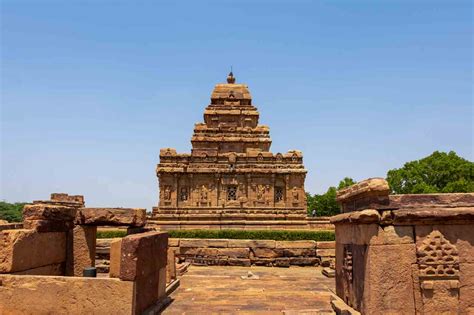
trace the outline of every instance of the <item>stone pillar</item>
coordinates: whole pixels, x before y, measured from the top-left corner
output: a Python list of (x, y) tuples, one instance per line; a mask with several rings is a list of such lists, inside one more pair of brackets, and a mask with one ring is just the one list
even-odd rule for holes
[(95, 267), (96, 239), (97, 226), (76, 225), (73, 230), (68, 232), (67, 241), (68, 245), (67, 252), (66, 275), (73, 276), (82, 277), (83, 269), (87, 267)]
[(174, 195), (175, 200), (173, 200), (174, 202), (175, 207), (177, 208), (180, 206), (178, 205), (179, 199), (179, 190), (178, 180), (179, 178), (177, 173), (174, 173), (173, 176), (173, 181), (174, 179), (173, 185), (173, 189), (175, 192), (172, 196)]
[(290, 191), (290, 175), (288, 174), (286, 175), (285, 176), (285, 206), (288, 207), (289, 207), (291, 201), (289, 197), (291, 192)]

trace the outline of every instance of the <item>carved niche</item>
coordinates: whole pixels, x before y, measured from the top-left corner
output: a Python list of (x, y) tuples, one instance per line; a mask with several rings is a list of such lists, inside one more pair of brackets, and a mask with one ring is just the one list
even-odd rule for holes
[(353, 270), (353, 256), (352, 245), (348, 244), (344, 246), (343, 256), (342, 273), (343, 283), (344, 293), (343, 291), (344, 296), (343, 299), (349, 306), (353, 306), (352, 303), (352, 294), (353, 288), (352, 290)]

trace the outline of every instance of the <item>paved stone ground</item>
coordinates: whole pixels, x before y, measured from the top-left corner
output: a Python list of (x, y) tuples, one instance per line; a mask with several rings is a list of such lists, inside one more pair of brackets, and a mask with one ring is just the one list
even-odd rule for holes
[[(208, 267), (190, 266), (187, 273), (182, 276), (180, 287), (171, 294), (172, 302), (163, 312), (163, 314), (213, 314), (220, 313), (227, 314), (231, 313), (248, 314), (282, 314), (329, 314), (333, 313), (329, 302), (330, 296), (329, 289), (334, 290), (334, 278), (327, 278), (321, 274), (321, 267), (293, 267), (289, 268), (255, 267), (228, 267), (212, 266)], [(260, 278), (242, 280), (241, 276), (246, 276), (249, 270)]]

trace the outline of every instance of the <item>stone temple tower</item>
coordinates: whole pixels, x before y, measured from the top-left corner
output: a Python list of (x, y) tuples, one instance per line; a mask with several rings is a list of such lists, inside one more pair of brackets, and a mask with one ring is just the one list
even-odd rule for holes
[(270, 152), (271, 140), (268, 126), (259, 125), (259, 113), (254, 105), (247, 84), (237, 84), (232, 72), (227, 76), (227, 83), (216, 85), (211, 95), (211, 102), (204, 111), (204, 123), (195, 124), (194, 133), (191, 139), (192, 147), (191, 154), (178, 154), (174, 148), (160, 149), (160, 160), (156, 170), (159, 181), (159, 205), (153, 209), (153, 222), (165, 229), (194, 228), (252, 228), (256, 229), (278, 227), (287, 228), (305, 225), (306, 209), (306, 200), (304, 186), (306, 171), (302, 163), (302, 153), (294, 149), (284, 154)]

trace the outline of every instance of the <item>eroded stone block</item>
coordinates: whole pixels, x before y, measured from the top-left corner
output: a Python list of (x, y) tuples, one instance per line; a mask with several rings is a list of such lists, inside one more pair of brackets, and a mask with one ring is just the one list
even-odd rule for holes
[(38, 233), (33, 230), (18, 229), (20, 230), (8, 230), (0, 231), (0, 244), (3, 244), (0, 248), (0, 273), (8, 273), (22, 271), (48, 265), (62, 263), (66, 261), (66, 233), (62, 232)]
[(124, 208), (80, 208), (77, 212), (75, 223), (81, 225), (101, 225), (124, 226), (144, 227), (146, 223), (146, 209)]

